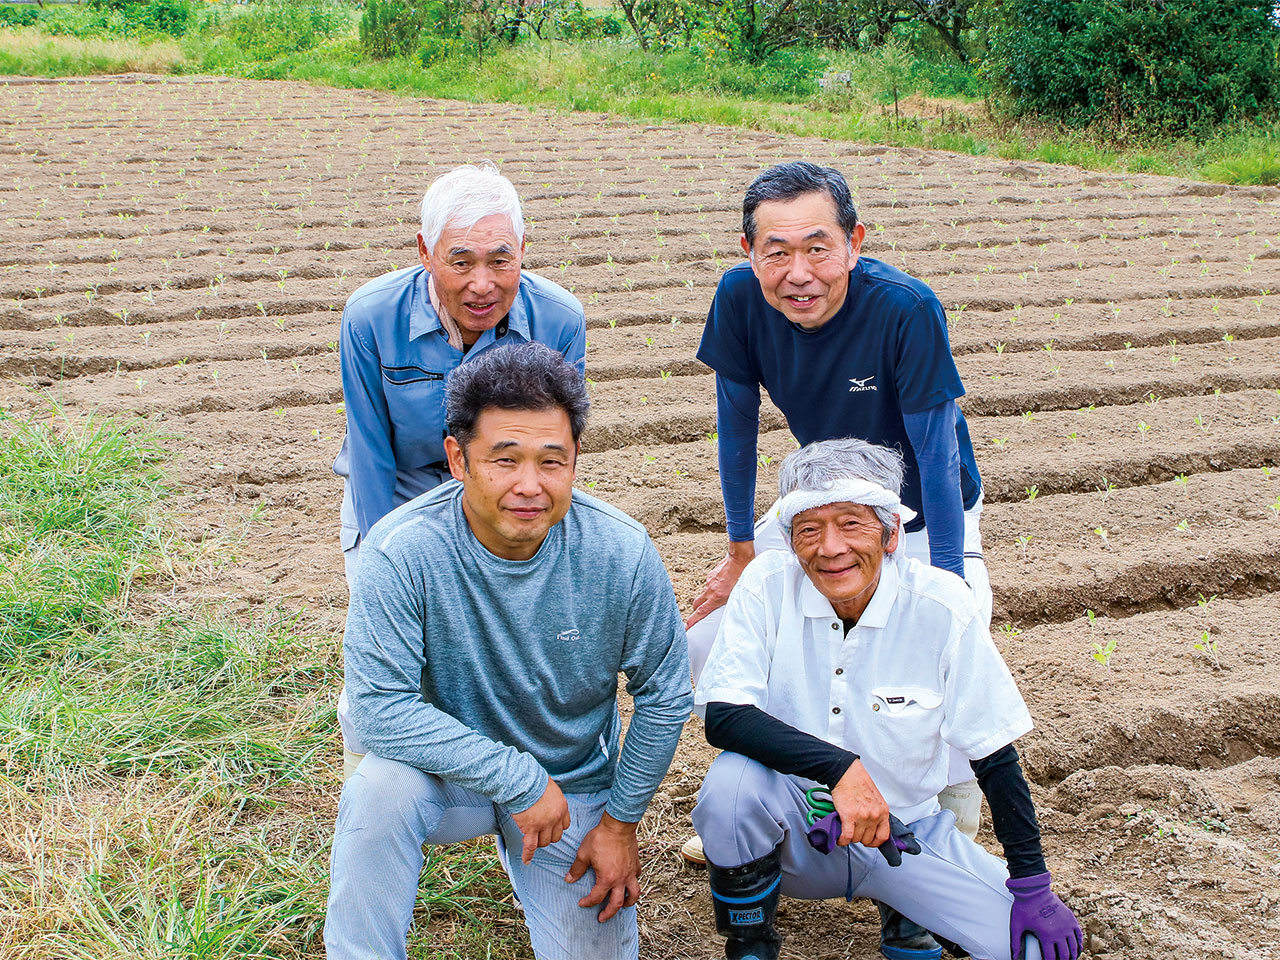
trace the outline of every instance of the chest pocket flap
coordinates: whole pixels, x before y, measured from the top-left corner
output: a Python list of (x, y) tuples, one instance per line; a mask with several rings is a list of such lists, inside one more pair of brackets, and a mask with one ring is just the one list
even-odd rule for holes
[(400, 385), (406, 385), (415, 383), (444, 381), (444, 373), (430, 371), (414, 365), (398, 366), (385, 366), (381, 368), (384, 379), (393, 384)]
[(881, 710), (885, 710), (891, 715), (935, 709), (941, 705), (943, 698), (941, 693), (928, 688), (916, 686), (882, 686), (871, 691), (873, 707), (878, 705)]

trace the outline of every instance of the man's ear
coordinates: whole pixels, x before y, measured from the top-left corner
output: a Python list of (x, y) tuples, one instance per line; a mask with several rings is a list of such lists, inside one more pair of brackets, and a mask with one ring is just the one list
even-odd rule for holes
[(423, 236), (420, 231), (417, 235), (417, 245), (419, 258), (425, 269), (431, 271), (431, 263), (432, 257), (431, 252), (427, 247)]
[(740, 245), (743, 252), (748, 258), (751, 264), (754, 273), (755, 270), (755, 266), (752, 248), (744, 232), (740, 237)]
[(459, 481), (463, 481), (467, 465), (465, 452), (455, 436), (449, 435), (444, 438), (444, 448), (450, 472), (453, 478)]
[(856, 259), (860, 254), (861, 248), (865, 239), (866, 231), (865, 225), (859, 221), (855, 227), (849, 239), (849, 246), (851, 253)]
[(897, 548), (899, 538), (902, 534), (902, 525), (899, 515), (893, 514), (897, 522), (894, 530), (885, 546), (885, 554), (892, 554)]

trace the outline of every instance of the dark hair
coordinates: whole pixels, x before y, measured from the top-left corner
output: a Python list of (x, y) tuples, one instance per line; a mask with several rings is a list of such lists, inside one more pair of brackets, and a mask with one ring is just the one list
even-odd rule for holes
[(847, 239), (851, 237), (858, 221), (856, 211), (848, 185), (843, 175), (833, 167), (823, 167), (808, 161), (795, 161), (771, 167), (756, 177), (744, 194), (742, 228), (749, 246), (753, 246), (756, 235), (755, 210), (763, 202), (791, 200), (808, 193), (826, 192), (833, 201), (838, 221)]
[(508, 410), (543, 410), (560, 406), (568, 415), (574, 442), (578, 441), (586, 424), (589, 402), (583, 377), (561, 354), (539, 342), (500, 346), (488, 351), (473, 361), (461, 364), (448, 377), (445, 387), (445, 420), (448, 430), (464, 448), (474, 438), (476, 421), (484, 409), (492, 407)]

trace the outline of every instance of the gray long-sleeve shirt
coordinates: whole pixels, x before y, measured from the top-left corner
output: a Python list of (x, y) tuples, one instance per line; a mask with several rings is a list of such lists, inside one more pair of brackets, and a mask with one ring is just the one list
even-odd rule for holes
[[(567, 517), (551, 529), (536, 555), (528, 561), (508, 561), (490, 554), (472, 535), (461, 506), (462, 485), (453, 480), (394, 510), (374, 526), (362, 550), (344, 636), (345, 671), (351, 719), (362, 742), (377, 756), (408, 763), (489, 797), (513, 813), (525, 810), (540, 798), (550, 775), (565, 792), (582, 793), (612, 788), (606, 811), (621, 821), (639, 821), (668, 766), (692, 704), (686, 637), (669, 578), (643, 527), (620, 511), (575, 490)], [(625, 674), (635, 710), (621, 752), (617, 692), (618, 672)]]

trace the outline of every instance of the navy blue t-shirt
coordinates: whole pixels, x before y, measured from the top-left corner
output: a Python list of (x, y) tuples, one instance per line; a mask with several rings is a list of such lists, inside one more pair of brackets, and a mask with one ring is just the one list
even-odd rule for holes
[[(918, 466), (902, 415), (924, 412), (965, 393), (951, 353), (943, 308), (928, 285), (881, 261), (861, 256), (850, 273), (848, 293), (840, 310), (820, 328), (811, 332), (792, 323), (766, 301), (748, 262), (739, 264), (724, 273), (711, 306), (696, 357), (726, 379), (745, 384), (762, 384), (785, 416), (792, 433), (801, 444), (850, 436), (900, 450), (906, 467), (902, 502), (919, 514), (906, 529), (919, 531), (924, 525)], [(964, 508), (975, 506), (980, 492), (980, 480), (965, 420), (956, 409), (956, 427)]]

